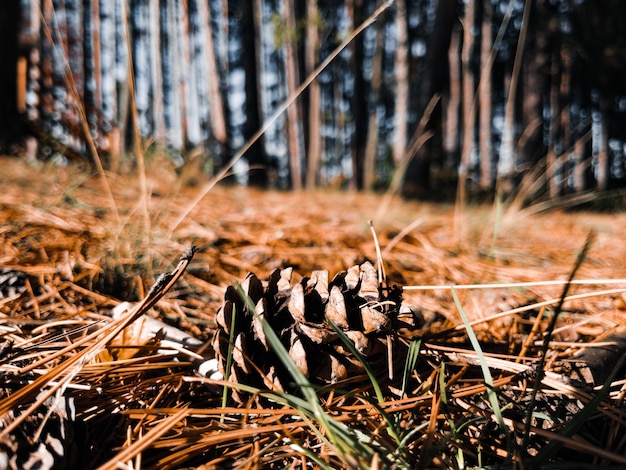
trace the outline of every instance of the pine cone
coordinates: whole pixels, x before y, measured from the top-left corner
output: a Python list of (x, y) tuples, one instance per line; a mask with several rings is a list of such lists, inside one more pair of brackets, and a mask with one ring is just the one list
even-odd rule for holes
[[(398, 318), (401, 301), (401, 288), (385, 288), (379, 283), (376, 270), (369, 261), (334, 276), (330, 284), (328, 271), (316, 271), (298, 282), (294, 282), (292, 268), (274, 271), (265, 285), (253, 274), (248, 275), (242, 285), (243, 290), (255, 305), (255, 313), (249, 310), (235, 288), (229, 287), (225, 294), (225, 300), (216, 317), (218, 328), (213, 342), (220, 370), (230, 381), (269, 390), (297, 392), (290, 375), (272, 349), (263, 331), (261, 317), (265, 319), (279, 338), (295, 364), (313, 383), (325, 385), (364, 375), (363, 366), (329, 324), (327, 318), (341, 329), (375, 371), (388, 372), (388, 351), (394, 350), (393, 362), (398, 366), (398, 358), (404, 357), (405, 345), (394, 336), (397, 328), (408, 325)], [(230, 374), (225, 373), (231, 329), (234, 344)], [(234, 399), (241, 402), (247, 394), (233, 390)], [(415, 323), (411, 317), (408, 324), (413, 327)]]

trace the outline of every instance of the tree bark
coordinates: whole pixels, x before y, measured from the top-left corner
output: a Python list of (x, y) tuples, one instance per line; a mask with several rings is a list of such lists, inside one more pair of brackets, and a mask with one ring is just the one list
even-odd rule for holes
[(480, 185), (482, 189), (488, 190), (493, 188), (495, 177), (493, 166), (492, 143), (491, 123), (492, 119), (492, 103), (491, 98), (493, 90), (492, 87), (490, 54), (493, 43), (492, 30), (492, 11), (489, 2), (483, 2), (483, 9), (481, 32), (481, 50), (480, 54), (481, 72), (479, 86), (479, 130), (480, 172)]
[[(438, 0), (436, 4), (436, 10), (432, 34), (428, 37), (427, 42), (424, 70), (423, 76), (419, 77), (421, 83), (415, 112), (418, 118), (415, 129), (411, 130), (413, 134), (409, 148), (416, 148), (407, 153), (406, 171), (403, 180), (401, 193), (406, 197), (426, 197), (431, 195), (430, 181), (431, 165), (431, 154), (430, 149), (435, 146), (432, 141), (418, 147), (414, 145), (427, 133), (434, 132), (434, 123), (441, 114), (438, 104), (433, 110), (429, 109), (436, 95), (445, 91), (448, 85), (449, 77), (449, 63), (441, 57), (447, 57), (450, 47), (453, 26), (456, 20), (456, 0)], [(429, 119), (424, 126), (420, 124), (425, 116)], [(423, 135), (414, 135), (419, 131)], [(426, 115), (432, 112), (432, 116)]]
[(211, 135), (215, 140), (218, 146), (218, 155), (223, 154), (227, 147), (227, 132), (226, 119), (220, 86), (219, 69), (217, 62), (216, 55), (211, 10), (205, 1), (201, 0), (198, 3), (198, 10), (205, 28), (205, 38), (204, 46), (207, 64), (207, 77), (208, 97), (210, 114), (209, 118)]
[[(312, 189), (316, 186), (318, 169), (322, 151), (321, 132), (320, 86), (319, 80), (314, 80), (309, 87), (308, 118), (308, 142), (307, 161), (306, 184), (307, 189)], [(319, 56), (319, 35), (318, 31), (319, 19), (319, 15), (317, 0), (306, 0), (306, 19), (307, 23), (306, 30), (305, 67), (307, 76), (311, 74), (314, 70)]]
[(497, 168), (497, 178), (502, 179), (503, 185), (501, 189), (506, 193), (512, 191), (512, 180), (516, 156), (514, 127), (515, 129), (515, 120), (516, 100), (522, 61), (528, 28), (530, 11), (532, 2), (529, 1), (524, 4), (524, 9), (513, 67), (508, 95), (506, 100), (504, 126), (501, 148)]
[[(242, 2), (241, 19), (242, 43), (243, 49), (242, 60), (245, 73), (245, 107), (246, 121), (243, 127), (243, 134), (246, 141), (250, 139), (262, 125), (260, 115), (259, 97), (257, 85), (258, 73), (256, 56), (259, 52), (258, 47), (253, 2)], [(261, 140), (259, 140), (249, 149), (245, 156), (250, 166), (249, 181), (253, 186), (265, 187), (267, 183), (267, 162)]]
[(396, 0), (396, 17), (395, 21), (396, 29), (395, 73), (395, 82), (396, 86), (395, 101), (395, 127), (393, 147), (393, 157), (396, 168), (400, 167), (404, 158), (407, 145), (407, 135), (408, 127), (407, 123), (408, 113), (409, 92), (408, 73), (408, 33), (407, 28), (406, 5), (405, 0)]
[(597, 159), (596, 178), (596, 185), (597, 189), (603, 191), (608, 189), (610, 160), (608, 153), (608, 123), (607, 114), (608, 108), (607, 97), (600, 95), (600, 102), (599, 110), (600, 116), (600, 139)]
[[(288, 131), (289, 153), (291, 176), (292, 188), (297, 191), (302, 190), (302, 174), (301, 135), (300, 127), (301, 123), (301, 114), (299, 100), (297, 100), (287, 109), (288, 117)], [(299, 82), (297, 50), (295, 41), (296, 21), (293, 0), (286, 0), (284, 4), (285, 10), (286, 27), (288, 32), (286, 46), (286, 76), (288, 95), (291, 96), (295, 93)]]
[(462, 67), (460, 50), (461, 42), (461, 32), (459, 28), (454, 28), (452, 31), (450, 45), (448, 53), (449, 73), (449, 84), (448, 89), (443, 96), (443, 131), (444, 167), (445, 171), (456, 171), (459, 162), (460, 150), (460, 111), (462, 91), (461, 70)]
[(367, 139), (364, 157), (363, 172), (363, 190), (368, 191), (373, 190), (377, 179), (376, 168), (376, 162), (378, 151), (378, 118), (377, 107), (380, 100), (380, 92), (382, 83), (383, 35), (383, 27), (382, 22), (377, 22), (374, 26), (376, 29), (376, 42), (374, 54), (372, 60), (372, 68), (370, 105), (368, 115), (368, 122)]
[(465, 196), (466, 182), (473, 165), (472, 160), (476, 145), (475, 139), (476, 107), (474, 103), (475, 88), (474, 81), (474, 74), (471, 66), (471, 62), (474, 45), (474, 41), (473, 30), (475, 22), (475, 0), (468, 0), (463, 21), (463, 37), (462, 56), (463, 72), (462, 77), (463, 99), (463, 126), (461, 156), (461, 163), (459, 171), (460, 189), (461, 195)]

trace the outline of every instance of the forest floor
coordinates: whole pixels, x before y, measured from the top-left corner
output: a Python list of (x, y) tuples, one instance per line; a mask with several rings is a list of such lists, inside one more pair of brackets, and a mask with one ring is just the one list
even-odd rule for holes
[[(554, 337), (560, 356), (574, 354), (571, 343), (600, 341), (624, 327), (626, 310), (624, 283), (626, 215), (554, 210), (514, 209), (510, 206), (460, 206), (406, 201), (381, 195), (331, 191), (289, 193), (220, 185), (211, 188), (195, 205), (193, 201), (205, 190), (207, 181), (186, 180), (184, 185), (174, 172), (150, 166), (144, 183), (139, 177), (108, 175), (105, 180), (72, 167), (34, 166), (4, 157), (0, 161), (0, 267), (27, 274), (19, 300), (15, 291), (0, 294), (0, 341), (13, 340), (12, 347), (37, 341), (47, 332), (46, 324), (58, 322), (58, 331), (66, 331), (62, 323), (105, 319), (121, 301), (137, 302), (145, 296), (159, 274), (172, 271), (189, 245), (200, 247), (182, 277), (150, 314), (203, 342), (209, 342), (216, 328), (215, 315), (223, 300), (225, 288), (252, 272), (264, 281), (274, 269), (292, 266), (297, 275), (308, 276), (314, 270), (328, 270), (331, 276), (365, 260), (376, 262), (376, 248), (369, 222), (373, 222), (389, 283), (406, 288), (402, 297), (429, 319), (438, 318), (438, 332), (465, 325), (449, 286), (457, 284), (458, 301), (481, 342), (509, 346), (501, 353), (520, 354), (511, 342), (535, 344), (527, 341), (534, 320), (553, 310), (589, 234), (593, 231), (592, 245), (576, 274), (576, 280), (598, 280), (568, 286), (570, 298), (564, 303)], [(424, 459), (424, 446), (432, 452), (425, 466), (458, 465), (459, 448), (474, 466), (481, 459), (470, 447), (480, 440), (477, 433), (450, 439), (436, 426), (453, 427), (444, 415), (424, 417), (427, 428), (440, 437), (404, 442), (408, 453), (386, 459)], [(589, 439), (569, 433), (562, 438), (591, 461), (614, 462), (622, 456), (625, 444), (618, 438), (613, 448), (591, 453)], [(221, 456), (198, 450), (186, 465), (210, 461), (214, 463), (230, 452), (230, 465), (241, 464), (243, 457), (225, 444)], [(610, 405), (618, 417), (610, 421), (611, 430), (623, 429), (624, 410), (616, 405), (620, 387), (613, 385)], [(137, 427), (130, 438), (123, 429), (117, 453), (141, 440)], [(486, 449), (484, 460), (505, 462), (511, 452)], [(152, 463), (177, 465), (182, 462), (154, 451)], [(328, 450), (320, 458), (331, 466), (347, 462)], [(248, 459), (264, 454), (253, 441), (243, 446)], [(7, 387), (0, 395), (0, 413), (8, 411), (1, 405), (18, 389)], [(24, 408), (35, 399), (28, 396), (9, 403), (14, 408)], [(98, 464), (118, 457), (100, 448)], [(126, 462), (141, 453), (141, 448), (119, 458)], [(165, 419), (153, 420), (146, 430), (156, 429)], [(296, 457), (282, 450), (282, 464)], [(5, 445), (11, 434), (0, 436), (0, 448)], [(179, 428), (171, 421), (166, 431)], [(242, 434), (234, 442), (248, 442)], [(259, 462), (273, 462), (266, 454)], [(505, 442), (496, 436), (493, 443)]]

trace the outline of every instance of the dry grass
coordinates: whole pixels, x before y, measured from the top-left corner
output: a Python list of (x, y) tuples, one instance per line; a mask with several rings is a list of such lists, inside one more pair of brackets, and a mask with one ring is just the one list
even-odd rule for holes
[[(225, 287), (253, 272), (263, 280), (274, 268), (292, 266), (303, 276), (318, 268), (337, 272), (376, 255), (367, 221), (379, 213), (381, 199), (374, 195), (327, 192), (291, 194), (221, 186), (214, 188), (178, 227), (175, 222), (199, 189), (181, 184), (174, 174), (155, 165), (148, 173), (148, 222), (141, 215), (142, 195), (133, 178), (108, 175), (114, 201), (101, 189), (100, 180), (73, 168), (31, 167), (3, 158), (0, 179), (0, 265), (15, 274), (3, 284), (0, 300), (0, 449), (10, 456), (12, 445), (33, 453), (59, 423), (66, 425), (66, 466), (79, 461), (104, 468), (258, 467), (384, 467), (461, 468), (469, 466), (544, 464), (626, 464), (622, 374), (603, 385), (624, 350), (621, 335), (626, 307), (623, 265), (626, 255), (622, 234), (626, 215), (553, 212), (526, 217), (509, 211), (496, 218), (491, 208), (468, 208), (456, 219), (452, 207), (395, 200), (374, 220), (390, 282), (407, 287), (403, 297), (427, 318), (418, 359), (403, 394), (399, 383), (380, 378), (386, 396), (377, 404), (370, 381), (360, 379), (316, 392), (328, 421), (308, 414), (306, 403), (268, 393), (242, 407), (222, 406), (222, 383), (198, 375), (198, 364), (213, 355), (209, 344)], [(169, 324), (200, 341), (174, 351), (140, 321), (112, 342), (116, 329), (143, 313), (141, 301), (130, 313), (112, 320), (112, 309), (125, 299), (135, 303), (146, 298), (159, 273), (172, 272), (189, 245), (202, 247), (175, 286), (163, 290), (164, 297), (142, 315)], [(562, 306), (545, 360), (545, 374), (536, 395), (535, 415), (528, 414), (547, 328), (559, 302), (564, 285), (591, 228), (597, 236)], [(590, 346), (613, 344), (610, 355), (598, 360)], [(480, 342), (479, 350), (469, 343), (467, 323)], [(570, 360), (581, 349), (580, 374)], [(68, 419), (70, 404), (75, 408), (75, 420)], [(596, 384), (584, 382), (591, 372)], [(496, 283), (517, 285), (476, 286)]]

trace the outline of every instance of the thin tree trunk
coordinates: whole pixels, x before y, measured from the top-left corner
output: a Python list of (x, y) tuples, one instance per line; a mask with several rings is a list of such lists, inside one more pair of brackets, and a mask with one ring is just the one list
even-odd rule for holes
[(382, 63), (383, 39), (383, 30), (381, 22), (377, 22), (375, 26), (376, 30), (376, 42), (374, 54), (372, 60), (371, 95), (370, 99), (372, 104), (369, 110), (367, 139), (364, 162), (363, 177), (363, 189), (366, 191), (373, 191), (376, 180), (376, 161), (378, 150), (378, 125), (377, 108), (380, 98), (380, 93), (382, 82)]
[(522, 91), (523, 95), (522, 106), (522, 135), (518, 141), (519, 157), (522, 164), (528, 167), (535, 164), (544, 155), (546, 150), (543, 141), (543, 106), (544, 108), (543, 97), (546, 90), (545, 69), (549, 52), (547, 51), (548, 41), (546, 36), (547, 32), (542, 29), (539, 22), (546, 14), (544, 2), (540, 1), (531, 16), (531, 29), (534, 33), (529, 39), (529, 43), (526, 49), (525, 58), (522, 68)]
[(179, 145), (176, 145), (176, 149), (182, 149), (185, 145), (189, 143), (189, 129), (191, 125), (190, 120), (194, 118), (194, 113), (189, 107), (196, 107), (195, 98), (192, 93), (196, 90), (191, 89), (190, 74), (189, 33), (188, 8), (186, 1), (184, 8), (182, 2), (176, 2), (176, 19), (177, 41), (176, 41), (178, 53), (176, 57), (179, 71), (180, 103), (181, 127), (181, 140)]
[(449, 73), (449, 87), (447, 92), (444, 96), (443, 117), (443, 146), (445, 154), (444, 165), (444, 169), (449, 170), (456, 169), (460, 152), (460, 109), (462, 92), (461, 71), (460, 41), (461, 35), (460, 30), (456, 27), (452, 30), (450, 46), (448, 51)]
[(206, 2), (202, 0), (198, 2), (199, 12), (203, 19), (202, 22), (206, 25), (205, 44), (204, 43), (207, 63), (207, 82), (209, 97), (210, 123), (212, 135), (222, 148), (226, 148), (227, 144), (227, 134), (226, 119), (224, 111), (224, 106), (220, 89), (219, 70), (216, 57), (215, 44), (213, 33), (211, 11)]
[(608, 105), (606, 97), (602, 96), (600, 98), (600, 140), (597, 161), (596, 177), (597, 183), (597, 189), (603, 191), (608, 189), (609, 171), (609, 167), (610, 161), (608, 153), (608, 128), (607, 111)]
[(497, 173), (498, 179), (502, 178), (504, 192), (509, 192), (513, 189), (510, 187), (515, 163), (515, 137), (514, 133), (515, 123), (515, 113), (516, 99), (524, 48), (526, 41), (531, 5), (532, 2), (528, 1), (525, 4), (515, 57), (505, 109), (504, 129), (503, 131), (501, 149), (498, 162)]
[[(306, 185), (307, 189), (313, 189), (316, 184), (318, 171), (322, 148), (321, 133), (320, 85), (318, 80), (314, 80), (309, 87), (309, 113), (308, 118), (309, 122)], [(305, 64), (307, 76), (311, 74), (315, 68), (319, 52), (319, 35), (318, 31), (319, 15), (317, 0), (306, 0), (306, 16), (307, 20), (306, 35)]]
[(480, 186), (486, 190), (493, 188), (495, 172), (493, 170), (492, 141), (491, 127), (492, 115), (492, 104), (491, 97), (492, 93), (491, 64), (489, 59), (492, 45), (492, 18), (491, 9), (488, 2), (484, 2), (484, 11), (482, 16), (481, 41), (481, 67), (482, 71), (479, 86), (479, 124), (480, 176)]
[(587, 139), (584, 135), (579, 135), (576, 140), (574, 146), (575, 161), (574, 174), (574, 188), (576, 192), (582, 192), (586, 190), (586, 186), (587, 162), (585, 158), (586, 143)]
[[(560, 53), (561, 65), (561, 70), (560, 91), (559, 96), (562, 110), (560, 115), (561, 141), (562, 154), (566, 156), (571, 153), (573, 144), (572, 135), (570, 131), (571, 93), (571, 61), (570, 52), (566, 44), (562, 44)], [(567, 185), (569, 174), (569, 162), (566, 160), (562, 160), (557, 163), (558, 175), (558, 180), (554, 183), (558, 188), (558, 194), (562, 194), (565, 190)]]
[(396, 83), (395, 106), (395, 127), (393, 147), (393, 157), (396, 167), (400, 167), (406, 151), (408, 126), (407, 128), (408, 116), (409, 88), (408, 77), (408, 33), (407, 28), (406, 5), (405, 0), (396, 0), (396, 36), (397, 42), (395, 56), (395, 73)]
[[(301, 114), (298, 99), (287, 109), (288, 117), (288, 130), (289, 154), (292, 186), (294, 190), (298, 191), (302, 189), (302, 159), (300, 141), (300, 136)], [(295, 41), (296, 21), (293, 0), (288, 0), (284, 3), (287, 32), (289, 32), (286, 44), (286, 77), (288, 96), (295, 94), (299, 82), (297, 50)]]
[(560, 86), (559, 84), (561, 76), (560, 70), (560, 63), (558, 59), (557, 52), (552, 53), (552, 61), (550, 97), (550, 140), (547, 158), (546, 178), (548, 179), (548, 191), (550, 199), (559, 195), (559, 186), (557, 181), (558, 165), (558, 159), (561, 153), (562, 141), (561, 130), (560, 126), (561, 122), (560, 117), (561, 112), (560, 91)]
[(461, 164), (459, 172), (460, 189), (460, 195), (464, 198), (466, 180), (472, 167), (472, 158), (476, 147), (475, 136), (476, 110), (474, 103), (474, 76), (471, 66), (471, 60), (474, 44), (473, 30), (475, 21), (475, 0), (468, 0), (463, 21), (463, 39), (462, 56), (463, 72), (462, 77), (463, 99), (463, 126), (461, 156)]
[(153, 1), (149, 4), (150, 23), (149, 30), (150, 52), (150, 66), (151, 86), (154, 91), (158, 90), (159, 92), (153, 92), (151, 98), (152, 114), (154, 117), (153, 137), (157, 146), (164, 147), (166, 143), (165, 138), (166, 133), (165, 124), (163, 117), (164, 113), (163, 98), (162, 89), (163, 91), (163, 83), (162, 78), (163, 72), (161, 60), (161, 42), (160, 38), (161, 34), (159, 7), (159, 2)]
[[(241, 63), (245, 71), (245, 109), (246, 121), (243, 127), (243, 134), (246, 141), (250, 140), (262, 125), (259, 98), (258, 78), (259, 74), (257, 58), (261, 51), (258, 41), (258, 32), (256, 26), (253, 2), (242, 2), (239, 11), (242, 17), (241, 24), (242, 45), (244, 53), (241, 59)], [(267, 160), (262, 142), (258, 141), (246, 152), (246, 158), (251, 169), (249, 176), (249, 184), (264, 188), (267, 184)]]

